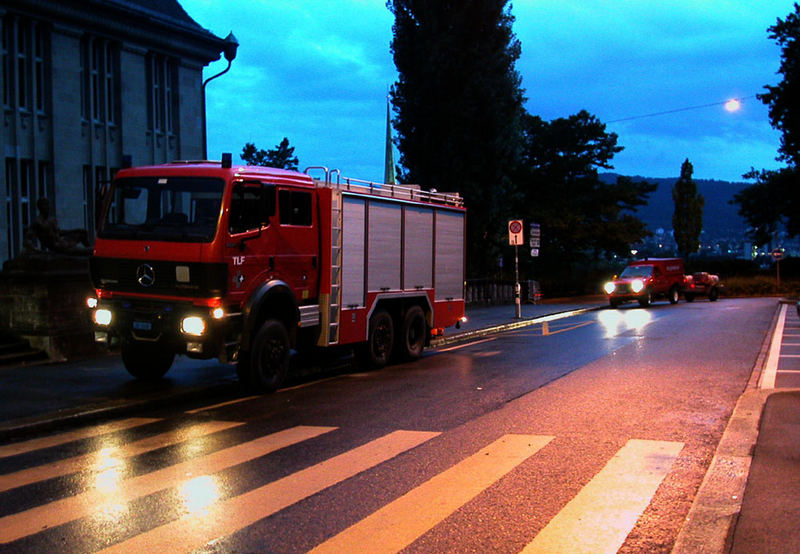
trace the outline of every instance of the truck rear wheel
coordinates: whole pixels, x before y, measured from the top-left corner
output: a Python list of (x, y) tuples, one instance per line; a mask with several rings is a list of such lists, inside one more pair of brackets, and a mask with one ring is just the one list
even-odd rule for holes
[(272, 319), (265, 321), (253, 339), (252, 348), (243, 361), (247, 365), (248, 373), (243, 366), (240, 371), (240, 376), (246, 373), (248, 383), (258, 390), (266, 392), (272, 392), (278, 389), (288, 374), (291, 350), (288, 333), (282, 322)]
[(677, 304), (679, 300), (679, 291), (677, 286), (674, 286), (670, 288), (668, 297), (670, 304)]
[(401, 356), (407, 360), (414, 360), (419, 358), (422, 354), (427, 336), (427, 325), (423, 310), (418, 306), (413, 306), (407, 312), (404, 318), (398, 338), (398, 345), (401, 350)]
[(709, 291), (708, 296), (709, 301), (713, 302), (717, 300), (719, 295), (718, 288), (714, 287)]
[(384, 310), (379, 310), (374, 313), (370, 319), (369, 326), (368, 339), (366, 347), (366, 361), (369, 367), (373, 369), (379, 369), (387, 365), (393, 350), (394, 342), (394, 332), (392, 319), (388, 312)]
[(161, 341), (151, 342), (128, 339), (121, 343), (121, 355), (124, 366), (130, 374), (138, 379), (151, 381), (161, 379), (172, 365), (174, 358), (174, 352), (165, 346)]

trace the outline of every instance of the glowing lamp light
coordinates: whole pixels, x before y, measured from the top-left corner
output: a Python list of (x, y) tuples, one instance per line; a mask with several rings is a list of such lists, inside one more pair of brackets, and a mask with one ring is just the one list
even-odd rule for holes
[(739, 110), (741, 106), (741, 102), (737, 99), (734, 98), (729, 100), (724, 104), (725, 109), (729, 112), (734, 112)]

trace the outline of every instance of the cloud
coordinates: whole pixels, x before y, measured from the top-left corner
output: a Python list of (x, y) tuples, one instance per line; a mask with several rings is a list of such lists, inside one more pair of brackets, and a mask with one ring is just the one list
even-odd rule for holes
[[(766, 28), (793, 11), (792, 0), (698, 2), (686, 0), (618, 0), (607, 2), (579, 0), (514, 2), (515, 32), (522, 44), (522, 56), (517, 65), (526, 90), (527, 110), (546, 119), (565, 117), (584, 109), (606, 122), (665, 111), (722, 102), (731, 97), (749, 97), (778, 82), (779, 49), (767, 36)], [(232, 30), (242, 45), (229, 73), (207, 88), (209, 151), (212, 158), (223, 149), (238, 153), (247, 140), (267, 149), (288, 136), (302, 164), (338, 166), (349, 175), (378, 181), (383, 175), (386, 93), (396, 75), (389, 48), (393, 18), (382, 0), (276, 0), (215, 2), (211, 0), (183, 0), (182, 6), (200, 25), (223, 37)], [(608, 124), (625, 150), (614, 159), (618, 171), (655, 177), (675, 175), (686, 156), (693, 160), (697, 178), (736, 179), (750, 167), (773, 167), (779, 136), (770, 126), (764, 105), (750, 97), (739, 112), (730, 115), (719, 106)], [(206, 78), (226, 67), (222, 61), (205, 69)]]

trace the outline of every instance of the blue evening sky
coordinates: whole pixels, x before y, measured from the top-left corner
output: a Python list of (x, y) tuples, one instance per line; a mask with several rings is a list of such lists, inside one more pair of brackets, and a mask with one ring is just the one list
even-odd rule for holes
[[(768, 38), (766, 28), (793, 11), (793, 0), (613, 0), (519, 0), (513, 4), (514, 30), (523, 50), (516, 67), (523, 79), (527, 111), (548, 120), (568, 116), (584, 108), (604, 122), (625, 149), (613, 159), (616, 173), (654, 177), (677, 177), (685, 157), (693, 163), (696, 178), (737, 180), (752, 167), (774, 169), (780, 134), (770, 127), (766, 107), (753, 96), (779, 81), (780, 48)], [(387, 88), (397, 79), (389, 48), (393, 18), (382, 0), (268, 0), (252, 1), (180, 0), (183, 7), (200, 25), (223, 38), (232, 30), (241, 46), (229, 72), (207, 86), (208, 150), (210, 159), (218, 159), (221, 151), (233, 152), (236, 162), (245, 142), (253, 142), (260, 148), (273, 148), (285, 135), (296, 149), (301, 169), (313, 164), (339, 168), (344, 176), (378, 181), (383, 179)], [(721, 104), (731, 98), (742, 98), (741, 109), (729, 114)], [(219, 60), (205, 69), (204, 79), (222, 70), (226, 62)]]

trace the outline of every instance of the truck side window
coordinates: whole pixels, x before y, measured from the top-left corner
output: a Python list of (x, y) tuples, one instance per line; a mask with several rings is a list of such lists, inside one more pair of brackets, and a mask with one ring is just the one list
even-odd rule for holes
[(311, 226), (312, 222), (312, 196), (310, 192), (301, 191), (279, 190), (279, 201), (280, 221), (282, 225)]
[(232, 192), (229, 220), (229, 231), (232, 235), (252, 230), (256, 230), (269, 224), (269, 217), (275, 214), (275, 187), (270, 185), (260, 186), (236, 184)]

